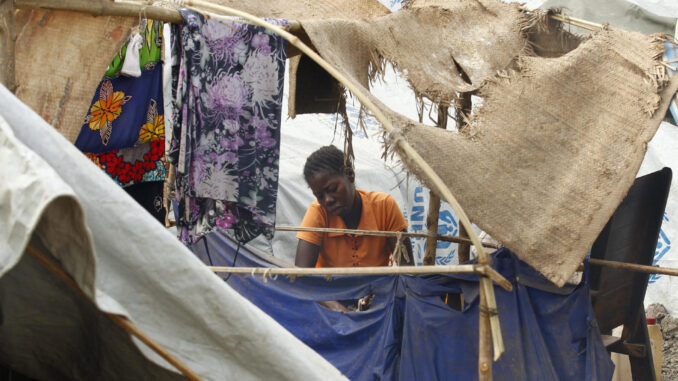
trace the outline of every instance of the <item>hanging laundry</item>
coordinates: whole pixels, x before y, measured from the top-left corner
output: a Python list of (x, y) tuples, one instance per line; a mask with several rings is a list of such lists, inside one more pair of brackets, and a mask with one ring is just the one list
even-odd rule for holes
[(163, 199), (163, 181), (154, 181), (152, 182), (146, 182), (132, 185), (125, 188), (125, 191), (164, 226), (165, 216), (166, 214)]
[[(181, 47), (173, 126), (173, 132), (168, 159), (177, 166), (176, 183), (180, 214), (177, 218), (180, 239), (187, 244), (194, 242), (204, 234), (216, 229), (233, 229), (238, 241), (245, 242), (262, 233), (272, 237), (275, 217), (278, 177), (278, 166), (283, 84), (287, 41), (264, 28), (235, 21), (216, 21), (189, 10), (182, 10)], [(287, 20), (267, 20), (272, 23), (287, 27)]]
[(81, 151), (91, 153), (101, 153), (134, 146), (139, 139), (139, 130), (146, 122), (146, 115), (155, 103), (155, 112), (162, 116), (162, 73), (160, 64), (152, 69), (143, 72), (139, 78), (121, 76), (110, 79), (105, 78), (97, 88), (88, 114), (85, 118), (85, 122), (75, 144)]
[[(160, 63), (162, 49), (163, 25), (159, 22), (148, 22), (144, 20), (139, 27), (139, 31), (120, 51), (112, 60), (96, 92), (85, 123), (77, 140), (76, 144), (89, 158), (123, 187), (142, 182), (163, 181), (167, 173), (164, 157), (165, 122), (162, 89), (162, 69)], [(138, 55), (134, 59), (141, 73), (139, 78), (123, 77), (123, 67), (130, 62), (129, 55)], [(103, 136), (110, 134), (108, 143), (103, 145)]]
[(143, 37), (139, 34), (135, 33), (130, 39), (125, 57), (121, 71), (121, 74), (133, 77), (141, 77), (141, 71), (139, 55), (139, 50), (141, 49), (143, 41)]
[(124, 187), (143, 182), (156, 181), (163, 181), (166, 176), (166, 167), (164, 159), (164, 151), (163, 142), (158, 140), (149, 143), (138, 145), (134, 147), (109, 152), (101, 154), (86, 154), (89, 158), (117, 182), (120, 186)]

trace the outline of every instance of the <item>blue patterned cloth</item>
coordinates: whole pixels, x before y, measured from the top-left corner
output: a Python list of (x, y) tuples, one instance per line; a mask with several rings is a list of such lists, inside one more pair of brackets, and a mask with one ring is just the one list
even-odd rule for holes
[(82, 152), (91, 153), (103, 153), (135, 146), (140, 138), (140, 130), (147, 122), (149, 113), (153, 112), (157, 115), (163, 115), (162, 78), (162, 65), (156, 65), (150, 70), (143, 71), (139, 78), (121, 76), (114, 78), (105, 78), (99, 85), (94, 95), (90, 109), (75, 144)]
[[(233, 229), (238, 240), (244, 243), (264, 232), (270, 239), (273, 231), (278, 180), (278, 166), (283, 83), (287, 44), (284, 39), (261, 27), (232, 21), (226, 22), (208, 19), (193, 11), (181, 10), (184, 20), (180, 31), (182, 51), (180, 55), (172, 139), (168, 158), (177, 168), (177, 192), (180, 214), (177, 218), (180, 239), (187, 244), (192, 243), (206, 233), (216, 229)], [(268, 20), (273, 23), (287, 27), (286, 20)]]

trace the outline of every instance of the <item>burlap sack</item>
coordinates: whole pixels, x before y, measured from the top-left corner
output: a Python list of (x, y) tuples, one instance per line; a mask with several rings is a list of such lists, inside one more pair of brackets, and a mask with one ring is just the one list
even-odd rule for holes
[(116, 17), (96, 17), (81, 13), (34, 10), (21, 10), (16, 13), (15, 26), (17, 35), (16, 48), (16, 78), (17, 88), (15, 94), (72, 142), (76, 139), (90, 106), (95, 90), (111, 60), (128, 37), (130, 29), (138, 20), (134, 18)]

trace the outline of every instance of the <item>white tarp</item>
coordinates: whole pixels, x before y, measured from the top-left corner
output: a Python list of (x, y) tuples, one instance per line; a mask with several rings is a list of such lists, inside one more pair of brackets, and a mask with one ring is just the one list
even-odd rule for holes
[[(342, 379), (341, 374), (324, 359), (289, 333), (271, 318), (242, 297), (211, 272), (182, 244), (69, 142), (5, 88), (0, 85), (0, 115), (6, 122), (0, 122), (0, 264), (0, 280), (4, 281), (19, 267), (25, 276), (11, 278), (10, 287), (22, 279), (21, 298), (10, 298), (5, 288), (0, 293), (0, 329), (30, 319), (37, 327), (41, 321), (52, 336), (62, 334), (62, 340), (40, 345), (44, 340), (39, 331), (0, 330), (0, 356), (9, 355), (19, 356), (18, 363), (7, 363), (26, 375), (44, 378), (61, 374), (70, 379), (116, 379), (141, 379), (127, 377), (125, 365), (132, 352), (109, 346), (98, 347), (109, 342), (92, 336), (113, 332), (115, 327), (109, 320), (100, 318), (95, 322), (83, 318), (85, 306), (78, 305), (69, 310), (73, 315), (55, 315), (67, 306), (56, 304), (68, 300), (62, 297), (34, 299), (33, 294), (45, 295), (48, 276), (43, 274), (30, 281), (29, 274), (39, 274), (40, 265), (34, 262), (21, 267), (23, 250), (37, 224), (38, 228), (32, 242), (56, 258), (87, 294), (95, 297), (98, 310), (125, 315), (144, 332), (202, 377), (209, 380), (242, 379)], [(138, 348), (151, 360), (168, 368), (173, 369), (143, 344)], [(73, 323), (82, 319), (82, 341), (72, 341)], [(92, 364), (69, 363), (72, 359), (61, 352), (80, 353), (83, 360), (92, 359)], [(87, 367), (112, 367), (92, 373), (69, 374)], [(61, 360), (46, 364), (39, 350), (52, 351), (51, 356)], [(162, 379), (157, 372), (167, 372), (160, 368), (140, 375), (146, 378)], [(34, 352), (16, 353), (17, 344)], [(96, 318), (97, 308), (87, 316)], [(61, 329), (70, 323), (71, 329)], [(17, 311), (25, 316), (15, 316)]]

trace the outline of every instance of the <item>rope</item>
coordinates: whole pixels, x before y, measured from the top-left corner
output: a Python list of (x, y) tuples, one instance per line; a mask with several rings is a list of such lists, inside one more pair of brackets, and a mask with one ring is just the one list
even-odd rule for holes
[(394, 260), (397, 265), (401, 265), (402, 239), (403, 237), (402, 232), (398, 232), (397, 237), (397, 241), (395, 246), (396, 246), (393, 254)]

